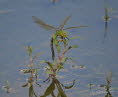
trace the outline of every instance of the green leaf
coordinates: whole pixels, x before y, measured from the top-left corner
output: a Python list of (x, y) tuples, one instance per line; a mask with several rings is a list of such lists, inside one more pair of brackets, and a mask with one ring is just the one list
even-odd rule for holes
[(35, 74), (38, 75), (38, 73), (39, 69), (35, 69)]
[(29, 97), (38, 97), (35, 93), (33, 86), (32, 82), (31, 84), (30, 82), (29, 93)]
[(55, 44), (53, 45), (58, 45), (58, 42), (55, 38), (53, 42)]
[(33, 55), (32, 54), (32, 47), (31, 46), (27, 46), (25, 47), (29, 56)]
[(55, 35), (57, 34), (53, 34), (52, 37), (54, 40), (55, 40), (57, 36)]
[(23, 85), (21, 86), (23, 87), (27, 87), (28, 85), (28, 83), (27, 83)]
[(57, 49), (58, 53), (60, 53), (60, 47), (56, 38), (56, 35), (54, 33), (52, 37), (53, 37), (53, 42)]
[(81, 38), (79, 36), (75, 36), (75, 37), (68, 38), (70, 39), (72, 39), (70, 40)]
[(48, 70), (45, 72), (48, 74), (53, 74), (53, 72)]
[(53, 65), (56, 65), (57, 61), (56, 58), (53, 62)]
[(74, 48), (78, 48), (78, 46), (76, 45), (72, 45), (74, 46), (69, 46), (66, 50), (66, 52), (71, 49)]
[(73, 45), (72, 48), (78, 48), (80, 46), (76, 45)]
[(65, 49), (68, 44), (68, 39), (64, 39), (63, 41), (64, 45)]
[(60, 53), (61, 49), (59, 45), (56, 46), (58, 53)]
[(63, 68), (64, 68), (63, 64), (59, 63), (61, 64), (58, 64), (58, 68), (59, 70)]
[(47, 61), (46, 64), (47, 62), (48, 66), (52, 68), (53, 66), (53, 64), (52, 63)]
[(74, 58), (69, 57), (68, 59), (72, 61), (73, 62), (74, 62)]
[(43, 96), (39, 96), (42, 97), (46, 97), (50, 95), (55, 89), (55, 85), (53, 81), (48, 88), (46, 90)]
[(37, 53), (33, 58), (33, 60), (38, 57), (43, 53), (41, 52)]
[(34, 92), (33, 91), (33, 86), (34, 85), (30, 84), (29, 91), (29, 97), (33, 97)]
[(66, 57), (62, 58), (61, 62), (63, 65), (66, 61), (71, 60), (73, 63), (74, 61), (74, 59), (70, 57)]
[(59, 81), (57, 79), (53, 79), (55, 80), (55, 83), (57, 87), (59, 94), (57, 95), (60, 95), (62, 97), (67, 97), (62, 88)]
[(63, 63), (66, 62), (67, 58), (68, 57), (63, 57), (65, 58), (62, 58), (61, 62)]
[(51, 62), (43, 60), (42, 62), (41, 60), (41, 63), (45, 63), (48, 64), (49, 67), (53, 68), (53, 64)]
[(40, 61), (40, 64), (47, 63), (45, 62), (47, 61), (44, 60)]

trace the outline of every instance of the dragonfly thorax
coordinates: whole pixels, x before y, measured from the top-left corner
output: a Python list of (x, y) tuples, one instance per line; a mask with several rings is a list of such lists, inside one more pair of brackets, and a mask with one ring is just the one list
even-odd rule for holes
[(57, 32), (56, 30), (56, 36), (59, 36), (65, 38), (69, 35), (68, 34), (66, 31), (62, 30), (58, 30)]

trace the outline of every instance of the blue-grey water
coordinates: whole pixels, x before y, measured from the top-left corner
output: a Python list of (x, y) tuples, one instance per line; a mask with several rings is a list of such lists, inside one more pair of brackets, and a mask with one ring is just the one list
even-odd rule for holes
[[(118, 30), (118, 5), (118, 0), (108, 0), (109, 8), (113, 8), (113, 12), (109, 14), (111, 19), (108, 23), (108, 30), (107, 35), (104, 39), (104, 34), (105, 32), (103, 16), (104, 16), (104, 0), (60, 0), (54, 4), (49, 0), (0, 0), (0, 97), (28, 97), (28, 88), (22, 88), (21, 85), (26, 82), (27, 75), (22, 75), (19, 70), (26, 68), (26, 64), (28, 61), (28, 57), (25, 50), (24, 46), (31, 45), (34, 49), (34, 53), (43, 52), (39, 59), (40, 60), (47, 59), (45, 60), (50, 60), (51, 53), (49, 45), (51, 34), (52, 32), (44, 30), (34, 23), (32, 16), (36, 16), (43, 20), (47, 23), (57, 27), (63, 20), (66, 16), (73, 15), (66, 26), (66, 27), (70, 26), (83, 25), (89, 26), (85, 28), (76, 29), (68, 31), (70, 36), (77, 36), (81, 37), (72, 41), (71, 44), (75, 44), (79, 45), (79, 48), (71, 50), (68, 54), (69, 56), (74, 58), (75, 62), (74, 63), (65, 65), (65, 69), (59, 73), (59, 79), (61, 83), (67, 84), (73, 81), (71, 80), (77, 80), (73, 88), (65, 91), (68, 97), (104, 97), (106, 93), (104, 89), (99, 88), (98, 85), (105, 84), (105, 77), (108, 72), (112, 72), (112, 81), (111, 85), (112, 89), (111, 93), (113, 97), (117, 97), (118, 93), (117, 94), (118, 88)], [(12, 89), (13, 87), (14, 93), (6, 94), (2, 87), (5, 83), (7, 79), (10, 83)], [(40, 95), (43, 94), (46, 88), (45, 84), (37, 90)], [(42, 83), (43, 78), (46, 77), (41, 70), (39, 75), (41, 80), (40, 83)], [(90, 82), (95, 85), (91, 90), (90, 90), (88, 85)], [(79, 66), (84, 65), (86, 69), (80, 69)], [(75, 64), (75, 68), (71, 67)]]

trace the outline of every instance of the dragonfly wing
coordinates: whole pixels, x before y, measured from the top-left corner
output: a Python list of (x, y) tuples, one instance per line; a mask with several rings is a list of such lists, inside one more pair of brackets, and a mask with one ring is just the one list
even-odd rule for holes
[(47, 30), (55, 30), (58, 29), (54, 27), (48, 24), (47, 24), (40, 19), (34, 16), (32, 16), (33, 19), (35, 23), (39, 24), (39, 26)]
[(67, 16), (64, 20), (59, 27), (59, 29), (61, 29), (65, 26), (67, 22), (71, 17), (72, 16)]
[(62, 30), (65, 30), (74, 29), (78, 28), (87, 27), (89, 26), (78, 26), (74, 27), (69, 27)]

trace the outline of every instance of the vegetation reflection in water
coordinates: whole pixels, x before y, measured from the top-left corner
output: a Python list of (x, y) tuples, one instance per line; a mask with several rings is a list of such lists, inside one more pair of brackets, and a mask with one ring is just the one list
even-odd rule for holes
[(112, 97), (112, 94), (110, 93), (111, 89), (111, 85), (112, 77), (112, 72), (108, 72), (110, 73), (106, 76), (106, 85), (103, 86), (105, 87), (107, 94), (106, 93), (105, 97)]
[(104, 36), (104, 40), (107, 36), (108, 30), (108, 22), (111, 20), (112, 16), (110, 16), (110, 13), (114, 12), (113, 11), (113, 9), (108, 6), (108, 0), (104, 0), (104, 19), (105, 27)]
[(106, 95), (103, 97), (112, 97), (111, 91), (112, 93), (113, 91), (113, 90), (111, 86), (112, 78), (112, 72), (110, 72), (106, 75), (105, 80), (105, 84), (99, 84), (101, 85), (95, 84), (94, 85), (91, 81), (89, 84), (88, 83), (91, 95), (96, 96), (103, 94)]
[(10, 88), (10, 84), (8, 80), (7, 79), (5, 86), (2, 86), (2, 89), (6, 91), (6, 93), (10, 93), (10, 92), (12, 88)]
[[(104, 0), (104, 40), (107, 38), (108, 32), (108, 26), (109, 28), (108, 24), (109, 24), (111, 19), (116, 18), (117, 20), (118, 16), (118, 15), (115, 15), (113, 14), (118, 12), (113, 8), (110, 6), (109, 1), (110, 0)], [(104, 42), (105, 41), (103, 41), (103, 42)]]

